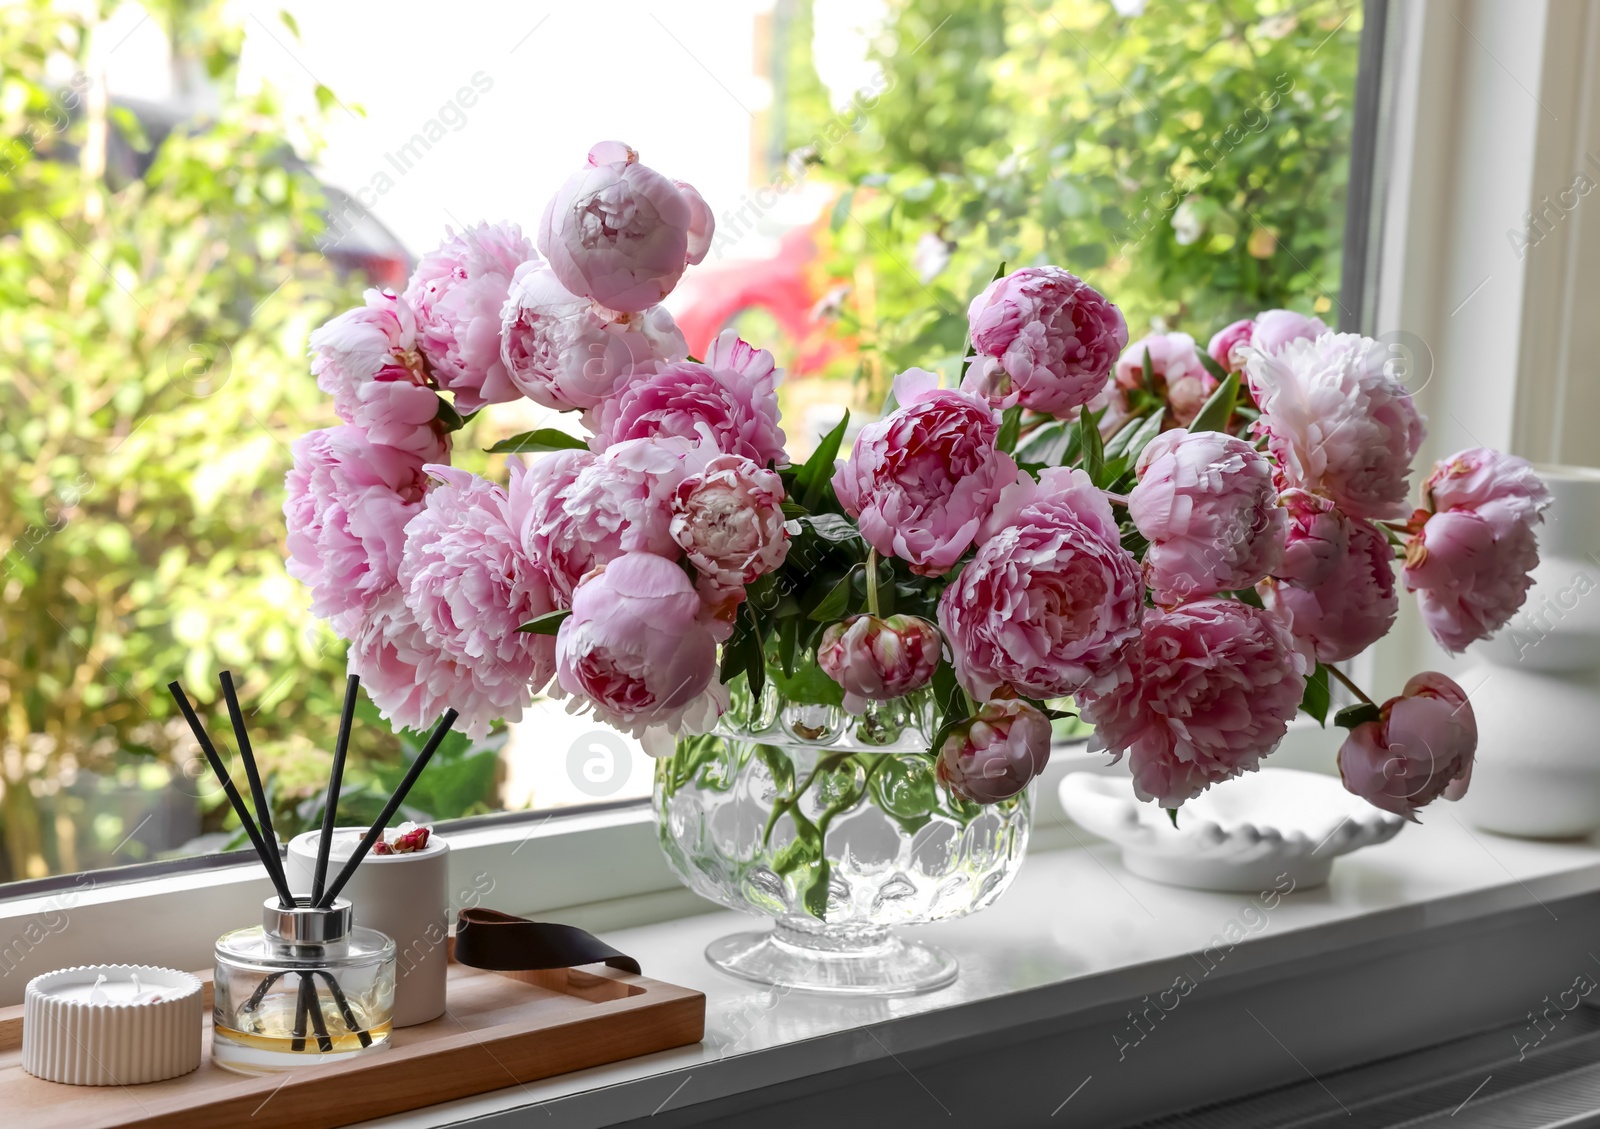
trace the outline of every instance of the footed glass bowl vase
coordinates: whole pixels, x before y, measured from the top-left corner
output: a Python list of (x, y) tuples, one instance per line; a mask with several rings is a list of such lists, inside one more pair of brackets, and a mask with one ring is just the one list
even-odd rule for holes
[(1027, 792), (991, 807), (967, 803), (938, 786), (928, 745), (934, 718), (932, 697), (925, 692), (873, 706), (865, 716), (855, 718), (834, 705), (791, 702), (769, 684), (757, 701), (740, 687), (716, 732), (679, 740), (674, 754), (658, 762), (653, 797), (661, 845), (673, 870), (692, 890), (722, 905), (774, 919), (774, 928), (720, 938), (705, 951), (712, 964), (734, 975), (760, 983), (832, 993), (899, 995), (933, 990), (953, 982), (958, 972), (955, 957), (932, 945), (899, 938), (892, 928), (960, 917), (992, 904), (1012, 881), (1024, 853), (1031, 823)]

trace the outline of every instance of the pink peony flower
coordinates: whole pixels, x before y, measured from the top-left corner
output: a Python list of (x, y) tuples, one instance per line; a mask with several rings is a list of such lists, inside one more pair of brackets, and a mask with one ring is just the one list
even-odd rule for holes
[(1143, 590), (1136, 561), (1120, 544), (1119, 531), (1106, 498), (1079, 469), (1047, 468), (1036, 486), (1029, 477), (1006, 489), (980, 531), (979, 553), (944, 591), (938, 607), (939, 624), (950, 644), (958, 680), (974, 697), (985, 701), (1003, 686), (1030, 697), (1047, 698), (1070, 694), (1114, 676), (1125, 646), (1139, 635)]
[[(554, 674), (554, 640), (548, 636), (519, 633), (519, 626), (555, 608), (548, 581), (525, 555), (512, 516), (509, 492), (500, 486), (459, 469), (436, 465), (425, 468), (441, 484), (429, 492), (423, 511), (408, 525), (399, 581), (426, 644), (457, 664), (473, 684), (469, 699), (494, 713), (468, 718), (469, 725), (482, 726), (497, 719), (515, 721)], [(514, 490), (524, 472), (519, 459), (508, 460)]]
[(481, 737), (501, 714), (499, 690), (486, 695), (476, 664), (460, 662), (432, 646), (405, 602), (405, 593), (395, 586), (378, 598), (352, 631), (348, 659), (349, 671), (360, 676), (363, 687), (384, 718), (400, 728), (419, 731), (431, 728), (448, 707), (460, 712), (462, 729), (471, 737)]
[(415, 350), (415, 321), (410, 309), (390, 291), (366, 290), (364, 306), (342, 313), (312, 333), (310, 343), (313, 359), (311, 367), (321, 389), (332, 396), (339, 418), (362, 429), (372, 442), (404, 450), (428, 462), (448, 461), (450, 448), (449, 432), (438, 418), (439, 398), (430, 386), (420, 354)]
[(1287, 514), (1288, 522), (1283, 560), (1273, 571), (1274, 577), (1306, 589), (1316, 588), (1325, 583), (1344, 562), (1349, 547), (1350, 529), (1348, 521), (1327, 498), (1297, 489), (1291, 489), (1279, 495), (1279, 502)]
[(601, 142), (589, 152), (587, 166), (568, 179), (547, 205), (540, 227), (539, 245), (561, 283), (572, 293), (589, 298), (614, 311), (637, 312), (659, 303), (676, 286), (688, 262), (703, 259), (715, 229), (709, 208), (693, 189), (687, 191), (638, 161), (638, 153), (620, 142)]
[(1257, 352), (1267, 355), (1275, 355), (1292, 342), (1317, 339), (1329, 333), (1329, 327), (1319, 318), (1285, 309), (1272, 309), (1258, 314), (1253, 322), (1248, 346)]
[(865, 711), (868, 700), (886, 701), (908, 694), (929, 683), (940, 660), (941, 639), (937, 627), (923, 618), (898, 614), (887, 618), (862, 613), (827, 626), (817, 646), (818, 667), (845, 690), (843, 704), (848, 713), (859, 715)]
[(625, 553), (580, 584), (572, 601), (572, 615), (562, 622), (556, 642), (559, 686), (578, 698), (573, 708), (589, 707), (598, 719), (642, 737), (652, 728), (704, 733), (726, 706), (725, 690), (715, 682), (716, 644), (702, 616), (702, 602), (682, 569), (670, 559), (646, 553)]
[(857, 520), (863, 538), (881, 554), (900, 557), (918, 574), (935, 577), (951, 568), (971, 544), (980, 523), (998, 499), (1001, 490), (1018, 478), (1015, 461), (995, 446), (999, 428), (997, 416), (982, 399), (971, 393), (938, 389), (937, 375), (913, 368), (895, 378), (894, 388), (898, 409), (888, 417), (861, 429), (848, 464), (840, 461), (831, 482), (844, 509)]
[(1402, 694), (1381, 705), (1379, 717), (1353, 727), (1337, 755), (1340, 774), (1346, 789), (1377, 807), (1417, 822), (1415, 812), (1441, 796), (1454, 802), (1464, 796), (1469, 786), (1477, 741), (1476, 721), (1468, 697), (1454, 681), (1436, 672), (1422, 672), (1408, 681)]
[(1229, 324), (1212, 336), (1207, 346), (1207, 353), (1218, 366), (1229, 372), (1238, 371), (1243, 367), (1244, 357), (1241, 347), (1248, 346), (1254, 326), (1252, 319), (1242, 319)]
[(538, 256), (515, 224), (480, 224), (457, 235), (448, 229), (445, 242), (420, 260), (402, 298), (416, 314), (419, 347), (440, 387), (453, 392), (457, 409), (466, 414), (485, 405), (512, 400), (520, 395), (501, 358), (501, 317), (513, 275), (519, 265)]
[(993, 282), (971, 302), (968, 313), (973, 350), (977, 355), (961, 387), (985, 397), (993, 407), (1008, 408), (1018, 403), (1030, 410), (1060, 416), (1071, 414), (1092, 399), (1101, 389), (1117, 355), (1128, 342), (1127, 326), (1121, 312), (1094, 288), (1058, 266), (1024, 268)]
[(782, 378), (769, 352), (751, 347), (730, 330), (721, 334), (708, 351), (705, 363), (678, 362), (661, 366), (626, 385), (599, 408), (590, 447), (598, 452), (624, 440), (673, 435), (694, 442), (704, 441), (715, 451), (746, 456), (762, 466), (786, 465), (785, 436), (780, 426), (776, 389)]
[(1028, 703), (1016, 700), (996, 700), (983, 704), (975, 717), (952, 728), (939, 751), (935, 771), (940, 782), (955, 795), (977, 804), (993, 804), (1019, 794), (1046, 766), (1050, 755), (1051, 725), (1043, 713)]
[[(1150, 334), (1129, 346), (1116, 363), (1114, 373), (1117, 384), (1128, 391), (1147, 384), (1165, 397), (1179, 423), (1188, 426), (1217, 386), (1217, 381), (1205, 368), (1199, 357), (1194, 340), (1188, 333)], [(1149, 355), (1152, 373), (1146, 375), (1143, 370), (1146, 351)]]
[(705, 466), (691, 445), (680, 439), (637, 439), (616, 444), (600, 455), (565, 451), (539, 458), (519, 484), (514, 482), (512, 503), (527, 555), (549, 581), (556, 607), (570, 607), (573, 594), (585, 574), (625, 553), (642, 552), (676, 558), (680, 550), (671, 533), (672, 502), (681, 480)]
[(329, 620), (340, 634), (347, 636), (378, 597), (396, 584), (407, 524), (421, 508), (425, 485), (421, 459), (402, 450), (372, 443), (359, 428), (344, 425), (303, 435), (293, 445), (294, 464), (287, 476), (284, 510), (288, 531), (288, 573), (313, 588), (313, 612)]
[(1141, 641), (1132, 649), (1129, 676), (1106, 691), (1080, 692), (1076, 698), (1084, 719), (1095, 726), (1097, 742), (1119, 757), (1130, 752), (1136, 795), (1173, 809), (1216, 783), (1256, 769), (1281, 740), (1303, 696), (1307, 664), (1285, 627), (1270, 613), (1233, 599), (1207, 599), (1145, 612)]
[(1429, 631), (1444, 649), (1457, 653), (1505, 625), (1525, 601), (1539, 559), (1534, 528), (1551, 499), (1547, 489), (1525, 460), (1483, 448), (1465, 450), (1437, 464), (1423, 486), (1423, 499), (1435, 513), (1419, 510), (1412, 523), (1423, 523), (1406, 544), (1404, 578), (1407, 590), (1417, 592), (1420, 608)]
[(1129, 498), (1129, 515), (1141, 534), (1151, 543), (1144, 562), (1145, 575), (1158, 604), (1169, 606), (1197, 596), (1250, 587), (1278, 566), (1283, 553), (1285, 516), (1278, 504), (1269, 464), (1250, 444), (1220, 432), (1191, 433), (1180, 428), (1159, 435), (1144, 449), (1137, 463), (1139, 479)]
[(1293, 341), (1276, 354), (1252, 353), (1245, 370), (1263, 416), (1254, 424), (1255, 435), (1267, 437), (1268, 449), (1279, 464), (1280, 486), (1297, 487), (1327, 496), (1348, 516), (1378, 520), (1404, 515), (1410, 464), (1425, 434), (1423, 422), (1404, 386), (1385, 373), (1386, 350), (1378, 342), (1353, 334), (1327, 334), (1312, 340)]
[(1125, 391), (1117, 384), (1114, 377), (1108, 377), (1100, 392), (1084, 406), (1092, 413), (1103, 411), (1097, 429), (1104, 440), (1110, 440), (1133, 416)]
[(1321, 578), (1311, 583), (1280, 576), (1263, 581), (1258, 588), (1264, 605), (1287, 624), (1292, 634), (1321, 662), (1330, 663), (1352, 658), (1390, 631), (1399, 609), (1393, 570), (1394, 552), (1383, 532), (1365, 520), (1345, 518), (1335, 510), (1320, 512), (1301, 510), (1291, 528), (1285, 561), (1294, 573)]
[(530, 400), (555, 410), (590, 409), (661, 362), (683, 360), (688, 348), (670, 313), (658, 305), (638, 313), (614, 314), (566, 291), (545, 262), (533, 261), (518, 266), (502, 314), (501, 358), (513, 385)]
[(723, 455), (713, 458), (701, 472), (682, 479), (672, 499), (671, 536), (704, 578), (721, 587), (743, 586), (783, 565), (790, 544), (781, 507), (786, 494), (780, 476), (739, 455)]

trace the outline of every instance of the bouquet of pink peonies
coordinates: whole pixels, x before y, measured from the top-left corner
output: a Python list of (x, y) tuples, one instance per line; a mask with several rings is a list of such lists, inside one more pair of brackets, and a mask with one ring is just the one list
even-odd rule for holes
[[(895, 378), (893, 411), (862, 429), (842, 462), (845, 420), (798, 466), (786, 456), (773, 357), (727, 331), (697, 360), (660, 302), (709, 248), (714, 220), (697, 192), (644, 166), (625, 144), (600, 143), (545, 209), (536, 246), (511, 224), (456, 233), (423, 259), (403, 294), (377, 292), (312, 335), (313, 370), (345, 423), (298, 440), (286, 508), (291, 572), (312, 587), (315, 608), (351, 643), (349, 664), (391, 722), (420, 729), (451, 704), (475, 734), (549, 693), (667, 753), (678, 736), (709, 732), (728, 707), (730, 687), (757, 700), (767, 685), (857, 714), (910, 693), (932, 696), (936, 779), (963, 802), (988, 804), (1016, 795), (1046, 765), (1053, 719), (1075, 708), (1110, 753), (1129, 756), (1137, 794), (1173, 809), (1212, 784), (1259, 767), (1300, 709), (1327, 723), (1333, 678), (1357, 699), (1333, 718), (1350, 731), (1338, 759), (1348, 789), (1399, 814), (1466, 790), (1477, 738), (1471, 708), (1458, 685), (1426, 672), (1379, 705), (1336, 668), (1388, 632), (1398, 611), (1395, 563), (1438, 642), (1454, 652), (1502, 627), (1526, 598), (1547, 491), (1524, 461), (1481, 448), (1460, 452), (1432, 469), (1412, 510), (1409, 477), (1424, 423), (1378, 343), (1283, 309), (1225, 327), (1201, 350), (1186, 333), (1157, 333), (1131, 345), (1118, 307), (1066, 269), (1038, 265), (999, 276), (970, 304), (970, 348), (957, 389), (915, 368)], [(582, 415), (589, 441), (542, 429), (504, 441), (509, 480), (502, 485), (449, 466), (452, 435), (482, 405), (521, 397)]]

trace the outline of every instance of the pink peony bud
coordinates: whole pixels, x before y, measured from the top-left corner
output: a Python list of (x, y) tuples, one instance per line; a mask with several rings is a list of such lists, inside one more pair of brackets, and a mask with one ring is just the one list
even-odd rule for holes
[(931, 680), (940, 658), (941, 637), (935, 625), (922, 618), (899, 614), (883, 619), (866, 613), (830, 625), (823, 633), (817, 649), (817, 661), (822, 670), (844, 689), (844, 708), (857, 716), (866, 710), (867, 700), (887, 701), (921, 688)]
[(1417, 518), (1426, 520), (1406, 544), (1404, 578), (1408, 590), (1417, 592), (1424, 621), (1436, 640), (1448, 651), (1457, 652), (1503, 627), (1524, 603), (1539, 559), (1534, 528), (1551, 499), (1547, 489), (1525, 460), (1481, 447), (1463, 451), (1437, 464), (1423, 486), (1423, 498), (1435, 512), (1418, 511)]
[(972, 345), (976, 357), (961, 387), (985, 397), (993, 407), (1008, 408), (1019, 403), (1030, 410), (1060, 416), (1070, 415), (1098, 394), (1128, 336), (1126, 323), (1118, 308), (1085, 282), (1058, 266), (1028, 267), (994, 281), (972, 301), (968, 313)]
[(1468, 790), (1477, 741), (1477, 726), (1468, 697), (1454, 681), (1437, 672), (1423, 672), (1408, 680), (1402, 695), (1383, 703), (1378, 718), (1354, 726), (1337, 755), (1340, 774), (1347, 790), (1376, 806), (1416, 822), (1416, 811), (1441, 796), (1458, 801)]
[(986, 401), (973, 393), (939, 389), (936, 374), (912, 368), (896, 377), (894, 387), (898, 409), (887, 418), (861, 428), (849, 462), (840, 462), (831, 481), (842, 506), (857, 521), (863, 538), (882, 555), (903, 558), (918, 575), (938, 576), (952, 567), (972, 543), (979, 525), (995, 505), (1002, 489), (1018, 479), (1014, 460), (995, 446), (1000, 423)]
[(722, 688), (715, 684), (716, 644), (692, 583), (673, 560), (647, 553), (626, 553), (585, 578), (572, 597), (572, 615), (562, 622), (556, 641), (559, 687), (589, 706), (596, 718), (643, 738), (652, 727), (675, 732), (704, 732), (714, 723), (726, 701)]
[(675, 287), (688, 263), (703, 258), (715, 227), (709, 209), (694, 190), (685, 191), (672, 181), (639, 162), (635, 151), (619, 142), (603, 142), (591, 149), (586, 167), (567, 180), (548, 204), (541, 223), (539, 245), (561, 283), (572, 293), (592, 299), (608, 309), (633, 313), (657, 304)]
[(1156, 603), (1168, 607), (1192, 598), (1251, 587), (1278, 566), (1283, 554), (1285, 514), (1279, 506), (1269, 464), (1249, 443), (1220, 432), (1191, 432), (1179, 429), (1163, 433), (1150, 442), (1138, 459), (1139, 480), (1128, 500), (1129, 515), (1141, 534), (1151, 543), (1143, 566)]
[[(1394, 551), (1382, 530), (1361, 519), (1347, 519), (1331, 508), (1324, 512), (1301, 511), (1291, 529), (1285, 568), (1278, 569), (1279, 576), (1263, 581), (1258, 588), (1264, 605), (1285, 620), (1296, 639), (1308, 647), (1317, 660), (1328, 663), (1351, 659), (1387, 633), (1396, 619), (1398, 603), (1393, 570)], [(1285, 577), (1292, 572), (1319, 579), (1309, 583)]]
[(1036, 707), (1019, 700), (1005, 699), (983, 703), (976, 716), (953, 727), (939, 750), (935, 771), (939, 781), (955, 795), (977, 804), (992, 804), (1019, 794), (1048, 765), (1052, 733), (1050, 722)]
[(1241, 319), (1230, 324), (1212, 336), (1207, 346), (1207, 353), (1218, 366), (1228, 372), (1239, 371), (1243, 366), (1244, 358), (1241, 347), (1248, 345), (1255, 323), (1250, 319)]
[(535, 260), (518, 267), (502, 313), (502, 360), (515, 387), (530, 400), (555, 410), (591, 409), (662, 362), (683, 360), (688, 348), (671, 315), (659, 305), (642, 312), (618, 315), (566, 291), (547, 264)]
[(522, 263), (537, 258), (534, 248), (515, 224), (480, 224), (457, 235), (450, 231), (441, 246), (422, 257), (405, 290), (403, 301), (415, 312), (419, 347), (440, 387), (454, 393), (456, 408), (465, 415), (488, 404), (514, 400), (521, 394), (511, 380), (501, 357), (500, 321), (514, 273)]
[(672, 501), (671, 535), (703, 577), (719, 588), (743, 586), (781, 566), (790, 546), (781, 505), (786, 495), (780, 476), (739, 455), (721, 455), (711, 460), (702, 472), (685, 478), (678, 486)]

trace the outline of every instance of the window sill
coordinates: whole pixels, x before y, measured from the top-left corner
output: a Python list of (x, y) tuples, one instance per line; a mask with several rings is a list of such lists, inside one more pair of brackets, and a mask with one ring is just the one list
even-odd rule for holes
[[(958, 955), (963, 971), (955, 986), (919, 998), (851, 1000), (763, 989), (715, 972), (701, 956), (709, 940), (753, 925), (753, 919), (726, 910), (607, 933), (607, 940), (640, 959), (648, 974), (707, 993), (705, 1043), (368, 1123), (391, 1129), (457, 1124), (614, 1125), (654, 1116), (651, 1126), (693, 1125), (783, 1102), (776, 1124), (800, 1118), (806, 1100), (833, 1101), (833, 1110), (871, 1108), (874, 1088), (891, 1095), (901, 1120), (945, 1106), (960, 1123), (1037, 1124), (1066, 1107), (1075, 1126), (1112, 1125), (1275, 1085), (1514, 1020), (1594, 968), (1587, 956), (1600, 914), (1600, 846), (1590, 842), (1538, 844), (1472, 832), (1446, 808), (1389, 842), (1340, 861), (1329, 886), (1274, 897), (1199, 892), (1151, 884), (1124, 872), (1107, 844), (1031, 853), (1013, 887), (997, 905), (973, 917), (915, 931)], [(1045, 1056), (1033, 1072), (1017, 1069), (1031, 1056)], [(556, 1120), (524, 1121), (533, 1106)], [(1131, 1022), (1155, 1008), (1156, 1019)]]

